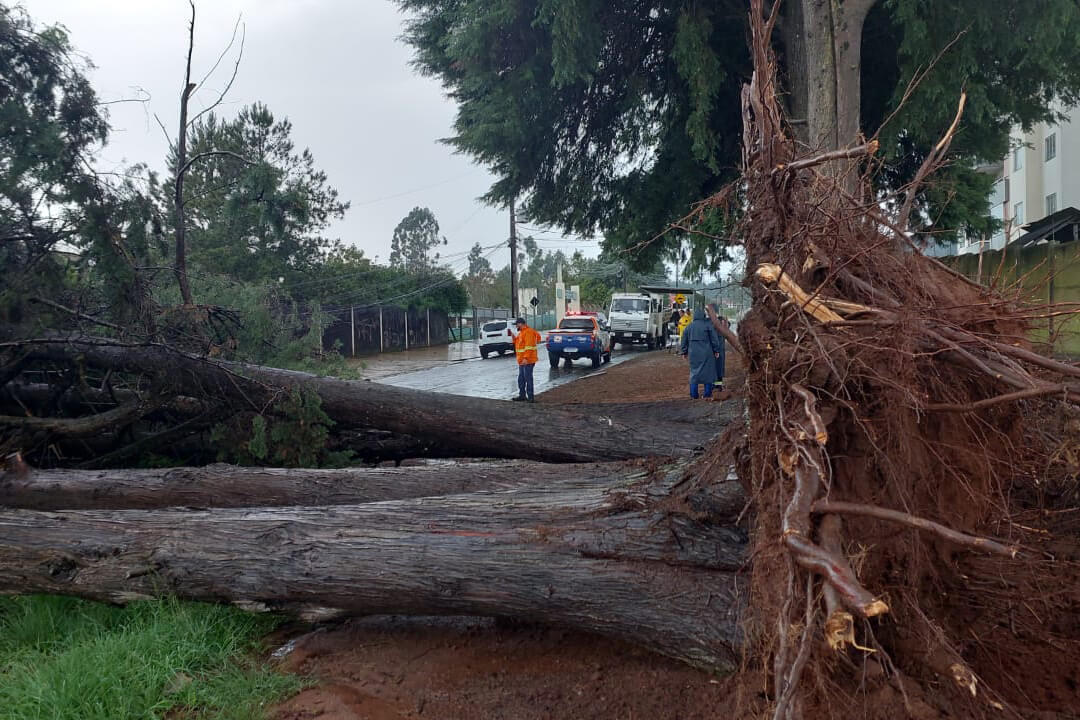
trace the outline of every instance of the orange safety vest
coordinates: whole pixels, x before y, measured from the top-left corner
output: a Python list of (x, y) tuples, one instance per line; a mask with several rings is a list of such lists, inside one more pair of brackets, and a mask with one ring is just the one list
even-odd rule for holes
[(536, 364), (538, 360), (538, 347), (542, 341), (541, 334), (526, 325), (514, 338), (514, 344), (518, 365)]

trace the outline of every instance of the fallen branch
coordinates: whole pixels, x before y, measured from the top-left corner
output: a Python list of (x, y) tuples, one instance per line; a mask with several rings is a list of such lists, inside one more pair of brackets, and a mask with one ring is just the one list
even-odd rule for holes
[(766, 263), (758, 266), (755, 275), (765, 283), (777, 285), (781, 291), (798, 307), (824, 324), (843, 322), (843, 318), (828, 307), (826, 303), (820, 299), (814, 298), (807, 293), (777, 265)]
[(81, 437), (88, 437), (115, 430), (134, 421), (160, 406), (161, 400), (156, 398), (142, 398), (131, 401), (107, 411), (84, 417), (70, 418), (0, 416), (0, 426), (6, 426), (19, 431), (44, 432), (54, 435), (72, 438)]

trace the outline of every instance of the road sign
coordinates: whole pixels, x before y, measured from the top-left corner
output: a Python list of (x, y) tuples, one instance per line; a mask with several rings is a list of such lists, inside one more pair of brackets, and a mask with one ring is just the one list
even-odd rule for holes
[(534, 308), (538, 306), (540, 303), (539, 299), (536, 297), (534, 295), (530, 301), (530, 303)]
[(676, 294), (673, 299), (674, 303), (678, 304), (682, 304), (686, 302), (686, 297), (682, 294)]
[(538, 293), (536, 288), (519, 288), (519, 307), (524, 308), (530, 306), (535, 307), (538, 301), (537, 298)]

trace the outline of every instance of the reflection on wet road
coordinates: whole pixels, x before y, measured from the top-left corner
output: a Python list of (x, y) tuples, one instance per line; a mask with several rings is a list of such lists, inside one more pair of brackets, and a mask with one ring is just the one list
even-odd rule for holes
[[(517, 364), (511, 353), (503, 356), (494, 355), (485, 360), (480, 359), (476, 344), (459, 342), (450, 348), (428, 348), (426, 357), (401, 357), (406, 353), (386, 354), (364, 369), (364, 376), (378, 382), (396, 386), (483, 398), (508, 399), (517, 394)], [(534, 371), (534, 386), (537, 394), (554, 387), (585, 378), (592, 374), (601, 372), (610, 365), (618, 364), (649, 352), (643, 348), (625, 349), (621, 346), (612, 352), (612, 361), (594, 369), (589, 360), (576, 360), (571, 367), (551, 368), (545, 352), (541, 351), (540, 360)], [(394, 356), (400, 357), (399, 374), (390, 374)], [(416, 364), (427, 363), (426, 369), (417, 369)]]

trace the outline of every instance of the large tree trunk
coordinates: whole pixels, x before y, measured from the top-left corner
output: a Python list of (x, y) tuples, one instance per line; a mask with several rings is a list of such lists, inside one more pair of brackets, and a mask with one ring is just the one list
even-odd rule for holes
[(356, 468), (333, 470), (240, 467), (222, 464), (191, 468), (82, 470), (33, 470), (0, 474), (0, 507), (42, 510), (79, 509), (150, 509), (178, 506), (208, 508), (268, 506), (330, 506), (499, 490), (525, 486), (542, 487), (563, 483), (568, 477), (583, 479), (611, 478), (625, 470), (617, 464), (557, 465), (528, 462), (446, 462), (432, 465), (394, 468)]
[[(793, 81), (805, 78), (806, 84), (808, 136), (811, 146), (820, 151), (834, 150), (853, 144), (860, 129), (861, 89), (860, 83), (861, 39), (865, 17), (876, 0), (793, 0), (801, 4), (805, 41), (807, 74), (790, 70), (790, 62), (796, 62), (798, 58), (789, 59), (789, 76)], [(791, 88), (794, 97), (802, 97), (802, 88)]]
[(104, 339), (53, 336), (25, 342), (24, 348), (30, 358), (84, 363), (101, 368), (149, 374), (178, 394), (207, 400), (227, 398), (254, 411), (263, 411), (288, 389), (301, 388), (318, 393), (323, 411), (336, 423), (335, 429), (362, 428), (384, 430), (417, 438), (427, 456), (503, 457), (558, 462), (587, 462), (684, 454), (708, 440), (723, 426), (715, 421), (720, 411), (714, 406), (687, 408), (685, 403), (667, 406), (669, 411), (657, 412), (657, 406), (645, 406), (635, 413), (631, 408), (598, 406), (568, 409), (448, 395), (245, 364), (216, 361), (155, 344), (127, 345)]
[(737, 662), (742, 591), (738, 573), (744, 564), (744, 533), (733, 525), (742, 500), (737, 484), (723, 483), (709, 491), (712, 512), (679, 492), (681, 474), (669, 473), (660, 479), (616, 478), (564, 481), (556, 486), (322, 508), (193, 509), (37, 512), (26, 510), (0, 511), (0, 593), (65, 593), (117, 603), (165, 592), (192, 599), (233, 602), (254, 608), (301, 612), (314, 606), (367, 614), (463, 614), (520, 617), (623, 638), (704, 668), (729, 669)]

